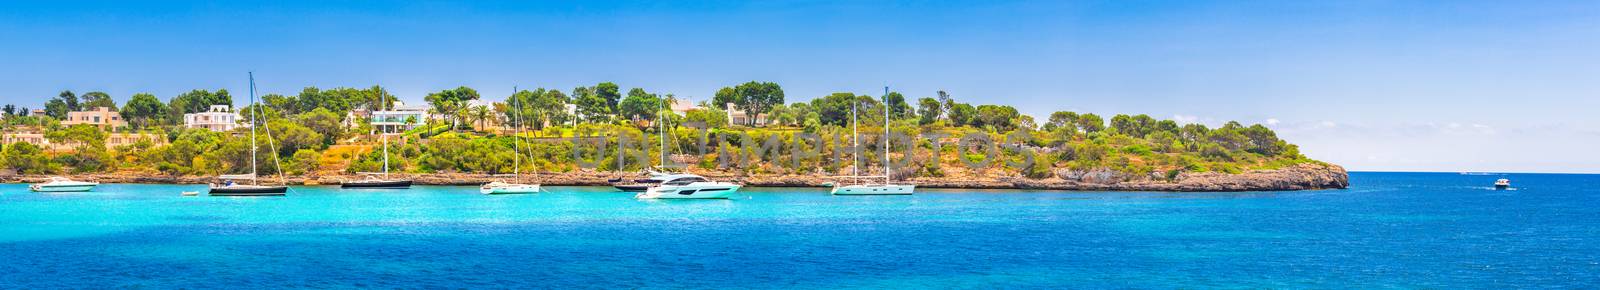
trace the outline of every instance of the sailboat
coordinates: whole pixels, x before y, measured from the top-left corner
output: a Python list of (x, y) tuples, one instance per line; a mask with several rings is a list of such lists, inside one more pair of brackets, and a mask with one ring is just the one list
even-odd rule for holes
[(520, 174), (520, 157), (522, 154), (519, 146), (522, 130), (521, 124), (518, 122), (522, 113), (521, 103), (516, 96), (517, 90), (515, 87), (511, 99), (512, 105), (516, 113), (512, 115), (512, 125), (514, 129), (513, 143), (514, 159), (513, 182), (508, 182), (496, 181), (485, 184), (480, 187), (480, 193), (485, 194), (519, 194), (536, 193), (540, 191), (540, 184), (525, 184), (521, 183)]
[[(218, 178), (226, 181), (222, 185), (213, 184), (209, 185), (209, 195), (214, 196), (282, 196), (286, 194), (288, 187), (281, 185), (260, 185), (258, 178), (258, 168), (256, 155), (257, 145), (256, 124), (267, 126), (262, 119), (261, 109), (256, 99), (256, 91), (252, 72), (250, 76), (250, 100), (255, 109), (252, 113), (251, 140), (250, 155), (251, 159), (251, 173), (246, 174), (223, 175)], [(282, 175), (281, 166), (276, 165), (279, 161), (274, 149), (273, 151), (274, 163), (278, 170), (281, 184)], [(271, 145), (270, 127), (266, 127), (268, 136), (269, 147), (276, 147)], [(249, 184), (236, 183), (236, 181), (249, 181)]]
[[(650, 171), (651, 177), (646, 180), (654, 181), (634, 197), (641, 199), (728, 199), (740, 189), (742, 185), (733, 183), (714, 181), (698, 175), (686, 173), (669, 174)], [(663, 167), (667, 165), (665, 139), (667, 133), (666, 120), (660, 113), (665, 110), (664, 105), (657, 113), (656, 121), (659, 129), (658, 135), (660, 146), (660, 163)], [(619, 185), (618, 189), (626, 190)]]
[[(613, 187), (619, 191), (626, 192), (645, 192), (651, 187), (656, 186), (668, 181), (684, 177), (701, 177), (697, 175), (684, 173), (682, 174), (669, 173), (648, 169), (643, 172), (644, 178), (629, 180), (621, 178), (609, 180)], [(666, 164), (666, 153), (665, 138), (666, 130), (664, 121), (659, 115), (661, 110), (658, 110), (657, 126), (658, 124), (659, 153), (660, 163), (663, 168)], [(666, 106), (662, 105), (659, 109), (664, 110)]]
[[(849, 184), (835, 184), (830, 192), (834, 195), (908, 195), (913, 194), (915, 186), (907, 184), (894, 184), (892, 180), (891, 165), (889, 154), (890, 112), (888, 98), (888, 87), (885, 87), (884, 103), (885, 119), (884, 135), (881, 141), (883, 145), (883, 160), (884, 174), (880, 176), (846, 176), (847, 181), (861, 183)], [(856, 123), (855, 104), (852, 108), (852, 129), (853, 135), (857, 134)], [(879, 178), (883, 178), (881, 183), (872, 182)], [(858, 160), (854, 170), (859, 172)]]
[[(407, 189), (414, 183), (410, 180), (396, 179), (389, 179), (389, 160), (388, 143), (389, 132), (380, 132), (380, 139), (382, 140), (383, 160), (383, 171), (380, 173), (359, 173), (366, 176), (363, 180), (348, 181), (341, 182), (341, 188), (368, 189)], [(380, 91), (379, 107), (388, 107), (387, 100), (384, 93)]]

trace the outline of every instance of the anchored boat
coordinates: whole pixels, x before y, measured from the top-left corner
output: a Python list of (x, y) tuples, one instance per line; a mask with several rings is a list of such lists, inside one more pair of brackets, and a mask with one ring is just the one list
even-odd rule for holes
[[(889, 143), (890, 121), (889, 109), (885, 105), (885, 120), (884, 133), (882, 141), (883, 147), (883, 160), (884, 174), (880, 176), (845, 176), (843, 182), (835, 183), (830, 193), (834, 195), (912, 195), (916, 186), (907, 184), (893, 184), (892, 179), (889, 155)], [(853, 103), (852, 110), (852, 141), (860, 139), (856, 136), (856, 108)], [(855, 158), (854, 170), (859, 172), (859, 158)], [(888, 89), (886, 86), (884, 103), (888, 105)], [(881, 182), (876, 181), (881, 178)]]
[(98, 184), (97, 182), (74, 181), (63, 177), (50, 177), (47, 182), (43, 183), (33, 184), (29, 186), (30, 190), (36, 192), (84, 192), (93, 190)]
[(712, 181), (700, 176), (691, 174), (681, 174), (674, 178), (663, 182), (659, 185), (650, 187), (644, 192), (637, 194), (635, 198), (646, 199), (727, 199), (737, 192), (741, 185), (732, 183)]
[[(520, 157), (522, 154), (519, 146), (521, 139), (521, 124), (526, 122), (520, 122), (519, 114), (512, 114), (512, 121), (514, 129), (513, 139), (514, 167), (511, 182), (496, 181), (485, 184), (480, 187), (480, 193), (485, 194), (522, 194), (537, 193), (541, 191), (540, 184), (535, 183), (531, 184), (522, 183), (520, 172)], [(516, 96), (518, 90), (514, 87), (511, 99), (512, 104), (520, 113), (522, 102)]]
[[(211, 196), (281, 196), (286, 195), (287, 187), (280, 185), (259, 185), (258, 170), (256, 154), (257, 145), (256, 122), (265, 127), (267, 122), (261, 122), (261, 110), (255, 96), (255, 85), (253, 81), (253, 73), (250, 73), (250, 97), (252, 105), (256, 108), (253, 113), (256, 117), (252, 118), (250, 155), (251, 165), (251, 170), (250, 174), (226, 175), (219, 176), (225, 181), (221, 185), (211, 184), (207, 193)], [(274, 163), (279, 172), (280, 184), (282, 181), (281, 166), (276, 166), (278, 162), (278, 155), (273, 153)], [(268, 134), (269, 148), (274, 148), (270, 134), (270, 128), (265, 128)], [(248, 180), (251, 184), (244, 184), (236, 183), (236, 181)], [(269, 152), (276, 152), (275, 148)]]
[[(380, 173), (360, 173), (367, 176), (363, 179), (354, 181), (346, 181), (341, 183), (341, 188), (352, 189), (409, 189), (413, 182), (411, 180), (395, 179), (389, 179), (389, 171), (388, 132), (379, 134), (382, 141), (383, 157), (383, 171)], [(380, 96), (379, 106), (383, 107), (387, 106), (386, 98)]]

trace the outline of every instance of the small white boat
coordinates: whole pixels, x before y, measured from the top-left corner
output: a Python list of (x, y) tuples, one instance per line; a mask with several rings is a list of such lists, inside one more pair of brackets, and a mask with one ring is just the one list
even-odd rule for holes
[(183, 196), (198, 196), (200, 192), (196, 191), (184, 191), (180, 193)]
[(485, 184), (480, 187), (480, 193), (485, 194), (521, 194), (538, 193), (541, 189), (539, 184), (526, 184), (510, 183), (498, 181), (496, 181)]
[(90, 191), (99, 184), (96, 182), (89, 182), (75, 181), (62, 177), (50, 177), (47, 182), (43, 183), (35, 184), (30, 185), (30, 190), (36, 192), (83, 192)]
[(733, 183), (712, 181), (700, 176), (689, 174), (685, 175), (648, 188), (645, 192), (638, 193), (635, 197), (641, 199), (728, 199), (743, 186)]
[(1499, 180), (1495, 181), (1494, 186), (1497, 190), (1501, 190), (1508, 189), (1510, 185), (1510, 183), (1509, 179), (1497, 179)]

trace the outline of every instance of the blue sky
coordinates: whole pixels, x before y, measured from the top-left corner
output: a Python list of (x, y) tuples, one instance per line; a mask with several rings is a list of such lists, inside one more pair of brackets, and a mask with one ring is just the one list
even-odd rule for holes
[(1359, 170), (1573, 172), (1600, 172), (1600, 155), (1591, 150), (1600, 137), (1600, 1), (1247, 1), (1225, 2), (1179, 1), (756, 1), (518, 2), (348, 1), (262, 2), (0, 1), (0, 102), (36, 107), (61, 90), (110, 92), (119, 102), (140, 91), (166, 98), (194, 88), (224, 88), (243, 93), (246, 71), (255, 71), (263, 93), (293, 93), (305, 86), (323, 87), (385, 85), (406, 100), (417, 101), (428, 92), (467, 84), (496, 99), (508, 94), (512, 86), (566, 88), (605, 81), (703, 100), (720, 87), (753, 79), (782, 84), (791, 103), (839, 91), (876, 94), (884, 84), (918, 98), (942, 89), (967, 102), (1009, 104), (1041, 119), (1057, 109), (1109, 114), (1136, 113), (1215, 125), (1228, 120), (1268, 124), (1311, 156)]

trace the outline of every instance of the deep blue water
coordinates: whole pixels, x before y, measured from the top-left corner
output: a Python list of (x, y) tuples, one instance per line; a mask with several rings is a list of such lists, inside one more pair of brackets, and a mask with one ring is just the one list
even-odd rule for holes
[[(1295, 192), (1199, 193), (1058, 192), (922, 190), (915, 196), (835, 197), (820, 189), (748, 189), (736, 199), (716, 201), (642, 201), (600, 188), (551, 188), (552, 192), (519, 196), (483, 196), (471, 187), (420, 187), (406, 191), (346, 191), (331, 187), (302, 187), (281, 198), (180, 197), (179, 192), (204, 186), (102, 185), (95, 193), (33, 194), (20, 184), (0, 184), (0, 288), (244, 288), (543, 287), (656, 288), (704, 287), (773, 288), (932, 288), (1055, 287), (1212, 288), (1593, 288), (1600, 284), (1600, 175), (1537, 175), (1475, 176), (1427, 173), (1353, 173), (1351, 189)], [(1488, 185), (1502, 176), (1513, 180), (1517, 190), (1495, 191)]]

